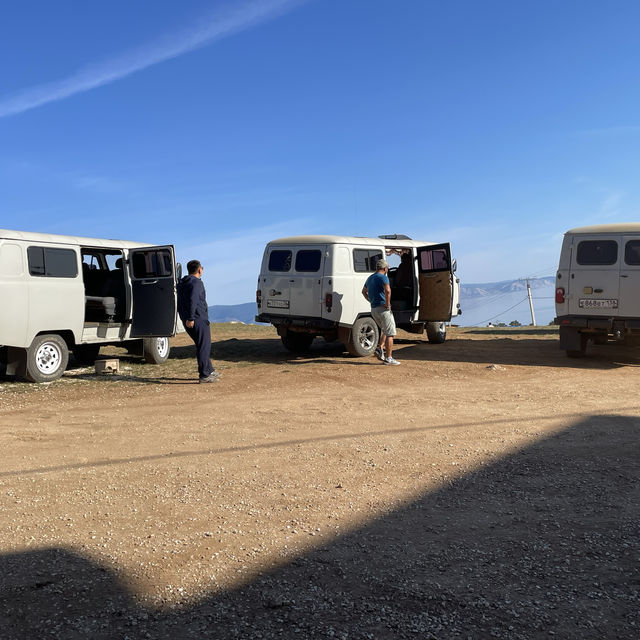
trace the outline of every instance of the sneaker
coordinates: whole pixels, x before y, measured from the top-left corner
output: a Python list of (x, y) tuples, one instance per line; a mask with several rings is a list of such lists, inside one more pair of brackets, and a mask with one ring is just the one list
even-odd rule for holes
[(199, 383), (210, 383), (217, 382), (220, 377), (220, 373), (219, 373), (215, 371), (208, 376), (199, 378)]
[(401, 363), (394, 358), (392, 357), (388, 357), (383, 360), (384, 364), (389, 365), (400, 365)]
[(377, 347), (374, 352), (374, 354), (379, 360), (384, 361), (385, 359), (383, 348)]

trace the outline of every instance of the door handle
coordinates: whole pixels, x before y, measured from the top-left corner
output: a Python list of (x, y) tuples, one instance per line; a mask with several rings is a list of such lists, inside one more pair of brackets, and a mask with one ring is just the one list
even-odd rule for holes
[(274, 289), (273, 289), (269, 291), (269, 295), (271, 296), (275, 296), (280, 295), (283, 293), (279, 291), (277, 291)]
[(630, 277), (626, 274), (621, 274), (620, 277), (623, 278), (627, 278)]
[(156, 279), (154, 280), (146, 280), (142, 281), (142, 285), (144, 285), (157, 284), (158, 280)]

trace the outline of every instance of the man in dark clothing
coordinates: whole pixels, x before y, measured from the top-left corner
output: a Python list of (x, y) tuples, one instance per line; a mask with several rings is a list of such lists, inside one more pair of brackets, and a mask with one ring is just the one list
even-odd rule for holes
[(211, 339), (205, 288), (201, 278), (204, 269), (198, 260), (192, 260), (187, 263), (188, 275), (181, 279), (177, 287), (177, 300), (178, 312), (188, 334), (194, 342), (196, 347), (199, 378), (200, 383), (216, 382), (220, 375), (215, 371), (210, 359), (211, 345)]

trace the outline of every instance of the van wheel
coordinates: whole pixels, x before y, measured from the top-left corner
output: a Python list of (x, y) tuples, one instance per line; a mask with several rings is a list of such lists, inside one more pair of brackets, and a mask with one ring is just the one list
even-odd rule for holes
[(282, 342), (286, 349), (294, 353), (303, 353), (308, 351), (314, 339), (313, 334), (298, 332), (286, 331), (281, 337)]
[(36, 337), (27, 351), (26, 377), (29, 381), (38, 383), (45, 382), (49, 382), (57, 379), (62, 376), (67, 366), (69, 357), (69, 353), (67, 345), (63, 338), (55, 334), (36, 335)]
[(99, 344), (81, 344), (83, 345), (78, 345), (73, 348), (73, 355), (75, 360), (78, 364), (89, 365), (94, 364), (99, 354), (100, 346)]
[(379, 329), (372, 317), (366, 316), (357, 319), (351, 329), (351, 333), (350, 338), (345, 345), (349, 353), (354, 356), (364, 357), (372, 354), (377, 346), (379, 341)]
[(427, 336), (430, 343), (436, 344), (440, 344), (445, 342), (446, 338), (446, 326), (444, 322), (427, 322), (426, 325)]
[(580, 349), (574, 350), (566, 350), (567, 357), (574, 358), (583, 358), (586, 354), (586, 349), (588, 340), (582, 333), (580, 336)]
[(168, 337), (159, 337), (155, 338), (143, 338), (143, 357), (146, 363), (151, 364), (162, 364), (168, 359), (170, 350), (170, 343)]

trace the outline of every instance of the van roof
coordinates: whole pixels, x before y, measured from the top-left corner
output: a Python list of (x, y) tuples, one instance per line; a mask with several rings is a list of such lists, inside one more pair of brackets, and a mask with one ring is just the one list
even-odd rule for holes
[(565, 235), (570, 234), (582, 234), (605, 233), (617, 234), (624, 233), (640, 233), (640, 222), (630, 222), (628, 223), (618, 223), (598, 225), (579, 227), (568, 230)]
[(346, 236), (330, 235), (306, 235), (304, 236), (298, 236), (286, 237), (273, 240), (268, 243), (270, 245), (301, 245), (334, 244), (342, 244), (365, 245), (395, 247), (417, 247), (434, 244), (434, 242), (421, 241), (406, 239), (396, 239)]
[(58, 244), (83, 245), (87, 246), (102, 247), (135, 248), (139, 247), (150, 246), (149, 243), (140, 243), (129, 241), (110, 239), (104, 239), (52, 234), (31, 232), (25, 232), (12, 230), (0, 229), (0, 239), (6, 239)]

